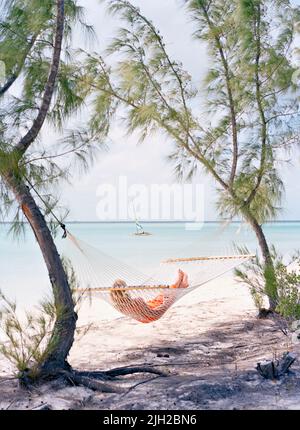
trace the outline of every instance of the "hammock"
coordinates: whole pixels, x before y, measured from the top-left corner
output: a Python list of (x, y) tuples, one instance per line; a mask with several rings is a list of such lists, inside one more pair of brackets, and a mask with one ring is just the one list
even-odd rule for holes
[[(217, 278), (253, 257), (253, 255), (214, 256), (170, 259), (161, 262), (160, 267), (154, 275), (148, 276), (123, 262), (109, 256), (90, 245), (68, 233), (67, 237), (72, 245), (68, 250), (68, 258), (71, 263), (79, 286), (78, 292), (82, 294), (91, 294), (99, 296), (123, 314), (143, 323), (147, 323), (155, 321), (162, 317), (169, 308), (182, 297), (210, 281)], [(188, 287), (184, 288), (173, 285), (179, 269), (188, 275)]]

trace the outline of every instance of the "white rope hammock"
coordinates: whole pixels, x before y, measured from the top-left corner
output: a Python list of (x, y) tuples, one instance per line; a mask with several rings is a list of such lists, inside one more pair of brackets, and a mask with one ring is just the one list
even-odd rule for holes
[[(161, 318), (171, 305), (188, 293), (212, 280), (217, 278), (253, 257), (253, 255), (241, 255), (179, 258), (162, 261), (155, 275), (147, 275), (138, 269), (131, 267), (125, 263), (109, 256), (90, 245), (68, 233), (67, 236), (69, 244), (67, 256), (72, 265), (79, 285), (78, 293), (86, 294), (96, 294), (109, 303), (121, 313), (143, 323), (148, 323)], [(188, 283), (180, 282), (176, 283), (176, 277), (179, 269), (188, 276)]]

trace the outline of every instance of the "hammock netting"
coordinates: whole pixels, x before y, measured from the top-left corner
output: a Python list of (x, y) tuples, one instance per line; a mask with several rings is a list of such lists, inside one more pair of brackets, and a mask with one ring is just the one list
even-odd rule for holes
[[(99, 296), (123, 314), (140, 322), (147, 323), (154, 321), (162, 317), (169, 308), (182, 297), (210, 281), (224, 274), (253, 257), (252, 255), (240, 255), (182, 258), (166, 260), (162, 262), (154, 274), (148, 275), (125, 263), (102, 252), (98, 249), (90, 245), (68, 233), (68, 242), (67, 257), (73, 267), (79, 287), (78, 292), (82, 294), (87, 294)], [(175, 284), (179, 269), (188, 275), (188, 286), (184, 288)]]

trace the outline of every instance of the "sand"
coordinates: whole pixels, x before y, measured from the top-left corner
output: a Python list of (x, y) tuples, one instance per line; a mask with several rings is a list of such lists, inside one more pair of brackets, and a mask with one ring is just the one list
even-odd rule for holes
[[(143, 324), (122, 316), (115, 311), (111, 309), (109, 305), (99, 299), (95, 300), (91, 307), (88, 301), (80, 308), (78, 327), (83, 327), (92, 322), (93, 326), (83, 338), (77, 342), (71, 353), (70, 360), (75, 367), (85, 364), (90, 360), (90, 350), (94, 351), (94, 358), (90, 365), (103, 367), (108, 361), (112, 366), (120, 364), (127, 354), (137, 351), (144, 351), (146, 360), (148, 356), (147, 350), (164, 346), (174, 347), (179, 343), (187, 343), (216, 326), (226, 322), (240, 319), (242, 314), (247, 319), (256, 313), (252, 300), (247, 288), (233, 282), (232, 276), (223, 277), (209, 283), (184, 297), (171, 308), (163, 318), (151, 324)], [(108, 311), (114, 313), (109, 321)]]
[(17, 387), (17, 381), (5, 381), (13, 370), (3, 358), (0, 363), (0, 394), (0, 409), (34, 409), (38, 408), (63, 409), (283, 409), (300, 409), (300, 370), (297, 361), (293, 368), (295, 372), (276, 382), (264, 380), (254, 369), (258, 361), (279, 357), (284, 352), (290, 350), (299, 355), (299, 345), (291, 343), (290, 337), (284, 335), (273, 320), (261, 320), (256, 317), (257, 313), (247, 287), (235, 282), (231, 274), (209, 283), (188, 295), (171, 308), (163, 318), (151, 324), (141, 324), (120, 315), (99, 299), (93, 301), (92, 305), (87, 301), (81, 306), (78, 324), (79, 330), (68, 361), (74, 368), (82, 370), (105, 370), (116, 367), (146, 364), (164, 371), (167, 376), (163, 377), (147, 374), (140, 374), (120, 379), (113, 384), (123, 392), (117, 393), (98, 393), (82, 387), (69, 387), (44, 385), (30, 395)]

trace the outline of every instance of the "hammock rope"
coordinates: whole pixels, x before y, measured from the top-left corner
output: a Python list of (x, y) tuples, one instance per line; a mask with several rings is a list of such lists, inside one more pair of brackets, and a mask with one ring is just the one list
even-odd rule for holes
[[(67, 232), (68, 245), (67, 256), (72, 265), (79, 286), (78, 291), (79, 293), (99, 296), (123, 314), (140, 322), (147, 323), (155, 321), (162, 317), (172, 305), (184, 296), (210, 281), (219, 277), (253, 257), (253, 255), (237, 255), (181, 258), (169, 259), (162, 261), (155, 274), (150, 275), (130, 266), (123, 262), (104, 253)], [(176, 275), (180, 269), (188, 275), (188, 284), (183, 288), (182, 283), (176, 284)]]
[[(24, 177), (26, 181), (63, 230), (63, 238), (73, 245), (67, 259), (71, 262), (79, 286), (78, 293), (98, 294), (121, 313), (143, 323), (147, 323), (158, 320), (177, 301), (185, 295), (214, 279), (219, 277), (253, 257), (253, 255), (214, 256), (206, 257), (174, 258), (163, 261), (155, 275), (148, 276), (124, 263), (105, 254), (75, 237), (68, 232), (65, 225), (57, 216), (27, 177)], [(174, 284), (174, 278), (177, 270), (181, 270), (184, 266), (188, 279), (184, 289), (181, 283)]]

